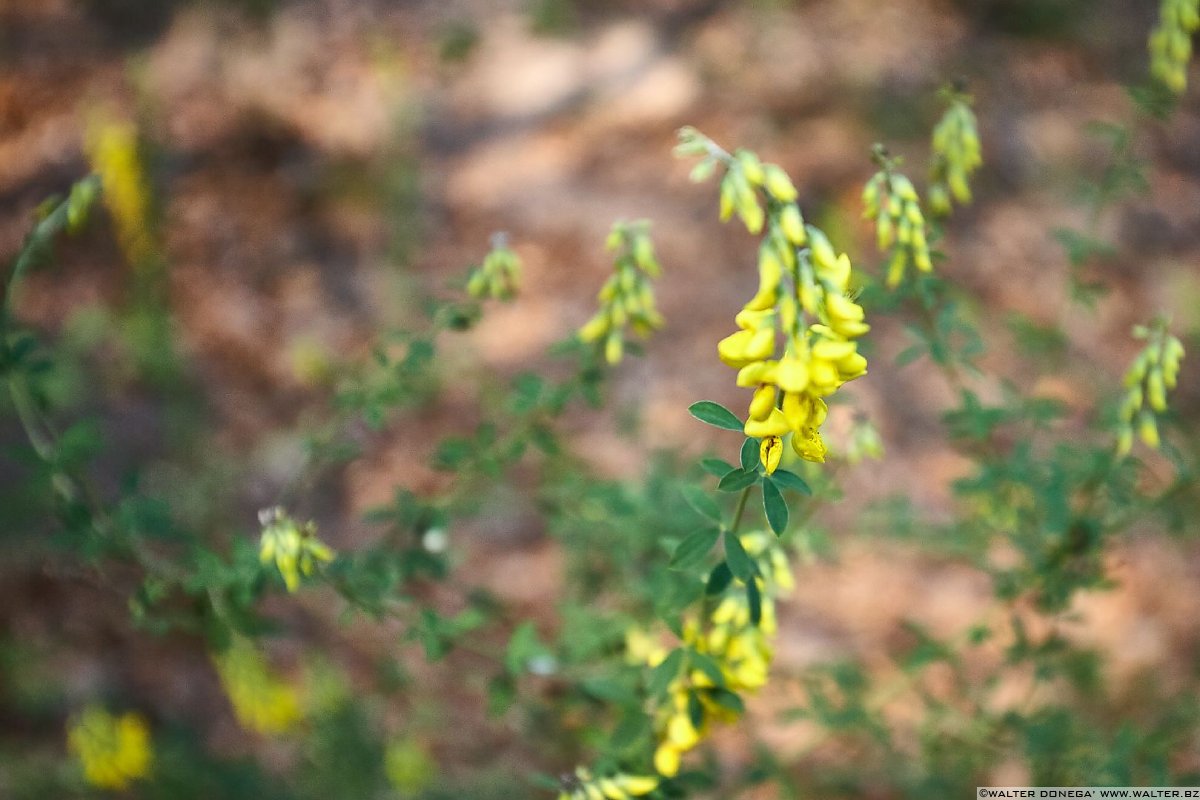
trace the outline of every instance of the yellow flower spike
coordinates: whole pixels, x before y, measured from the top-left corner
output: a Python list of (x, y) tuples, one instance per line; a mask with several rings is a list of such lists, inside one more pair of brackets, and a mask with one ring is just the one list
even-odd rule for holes
[(260, 540), (260, 562), (265, 565), (273, 562), (282, 577), (289, 592), (295, 592), (299, 587), (301, 576), (311, 575), (318, 562), (331, 562), (336, 554), (326, 545), (316, 538), (316, 528), (312, 521), (301, 527), (279, 507), (260, 511), (259, 519), (263, 529)]
[(771, 436), (762, 439), (760, 446), (760, 460), (764, 467), (767, 475), (773, 474), (778, 467), (782, 458), (783, 446), (781, 436)]
[(769, 417), (771, 412), (775, 407), (776, 397), (776, 387), (765, 383), (756, 390), (749, 407), (749, 415), (753, 420), (764, 421)]
[(1119, 423), (1117, 427), (1117, 455), (1126, 455), (1132, 447), (1135, 429), (1139, 439), (1149, 447), (1157, 449), (1162, 444), (1156, 415), (1168, 411), (1168, 390), (1174, 387), (1184, 350), (1179, 340), (1168, 332), (1166, 320), (1158, 317), (1149, 325), (1135, 325), (1133, 336), (1147, 342), (1125, 373), (1123, 380), (1126, 390), (1119, 407)]
[(467, 287), (468, 294), (479, 299), (487, 298), (508, 300), (514, 297), (519, 287), (521, 275), (521, 263), (519, 257), (508, 246), (507, 234), (498, 231), (491, 236), (491, 248), (480, 265), (474, 268), (468, 278)]
[(797, 455), (805, 460), (816, 463), (824, 463), (827, 451), (819, 432), (813, 428), (806, 428), (792, 436), (792, 447)]
[(791, 430), (782, 412), (776, 408), (772, 408), (770, 414), (766, 420), (761, 420), (748, 419), (744, 426), (745, 435), (752, 438), (765, 438), (775, 436), (782, 436)]

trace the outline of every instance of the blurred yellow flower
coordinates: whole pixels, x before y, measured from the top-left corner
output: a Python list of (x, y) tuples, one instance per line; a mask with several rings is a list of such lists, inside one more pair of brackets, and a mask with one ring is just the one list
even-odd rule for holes
[(141, 716), (131, 713), (116, 716), (97, 706), (88, 706), (68, 729), (68, 746), (82, 764), (87, 782), (102, 789), (123, 790), (134, 780), (145, 777), (149, 772), (153, 756), (148, 726)]
[(251, 641), (239, 637), (224, 651), (213, 656), (214, 665), (239, 721), (246, 727), (264, 734), (284, 733), (302, 718), (299, 690), (272, 674), (262, 654)]

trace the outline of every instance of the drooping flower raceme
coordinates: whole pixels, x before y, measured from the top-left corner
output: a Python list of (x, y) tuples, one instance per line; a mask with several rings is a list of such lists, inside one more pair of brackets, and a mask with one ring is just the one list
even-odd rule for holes
[(1184, 352), (1183, 344), (1166, 330), (1166, 323), (1161, 317), (1148, 326), (1139, 325), (1134, 328), (1133, 336), (1147, 342), (1124, 376), (1126, 391), (1119, 414), (1117, 451), (1120, 456), (1131, 451), (1135, 429), (1140, 439), (1149, 447), (1157, 449), (1161, 443), (1156, 416), (1168, 410), (1167, 397), (1168, 391), (1175, 388)]
[(156, 250), (151, 224), (151, 204), (149, 186), (141, 161), (137, 129), (132, 123), (98, 113), (89, 124), (86, 142), (86, 149), (91, 166), (100, 177), (103, 188), (103, 198), (113, 218), (120, 246), (128, 262), (138, 268), (153, 262)]
[[(739, 540), (756, 567), (755, 583), (758, 606), (753, 608), (744, 583), (734, 578), (734, 584), (742, 590), (729, 592), (704, 618), (692, 617), (684, 622), (683, 642), (689, 650), (691, 662), (672, 679), (667, 688), (667, 699), (654, 712), (655, 743), (654, 767), (662, 776), (671, 777), (678, 773), (682, 756), (706, 738), (715, 722), (732, 722), (740, 712), (741, 702), (737, 695), (758, 690), (766, 683), (774, 652), (772, 640), (776, 633), (775, 599), (793, 589), (792, 570), (776, 537), (762, 530), (740, 535)], [(634, 630), (628, 640), (628, 658), (657, 668), (668, 656), (664, 648), (653, 646), (641, 632)]]
[(803, 460), (822, 462), (827, 452), (819, 431), (828, 411), (825, 399), (846, 382), (866, 374), (867, 361), (857, 350), (856, 338), (868, 331), (863, 309), (851, 297), (852, 266), (846, 253), (838, 253), (820, 228), (805, 224), (796, 200), (797, 191), (785, 172), (778, 165), (762, 163), (755, 154), (743, 149), (731, 155), (694, 129), (686, 128), (680, 131), (679, 155), (704, 157), (693, 173), (693, 179), (704, 179), (721, 166), (726, 170), (720, 188), (721, 218), (728, 219), (736, 213), (751, 233), (764, 233), (758, 255), (759, 288), (735, 319), (739, 330), (719, 342), (718, 353), (723, 362), (738, 370), (737, 385), (754, 390), (744, 431), (747, 436), (761, 439), (761, 459), (769, 474), (778, 466), (782, 438), (790, 436), (793, 449)]
[(83, 767), (85, 780), (94, 786), (105, 789), (122, 790), (135, 780), (145, 777), (149, 772), (153, 758), (153, 754), (148, 726), (141, 716), (131, 713), (116, 716), (97, 706), (89, 706), (70, 726), (68, 732), (68, 748), (76, 755)]
[(893, 169), (893, 161), (877, 149), (877, 155), (885, 166), (869, 180), (863, 191), (864, 218), (875, 221), (877, 246), (881, 252), (891, 251), (886, 281), (889, 286), (894, 287), (900, 284), (910, 263), (923, 272), (932, 272), (932, 262), (926, 235), (926, 223), (915, 188), (909, 179)]
[(948, 215), (952, 209), (951, 198), (961, 204), (968, 204), (972, 198), (968, 181), (973, 172), (982, 166), (982, 151), (974, 114), (971, 108), (972, 96), (953, 87), (947, 87), (940, 92), (948, 105), (942, 117), (933, 130), (931, 148), (929, 202), (934, 214), (940, 216)]
[(643, 338), (662, 326), (663, 318), (656, 308), (651, 279), (659, 277), (662, 272), (649, 233), (649, 221), (617, 222), (608, 236), (606, 247), (615, 253), (613, 273), (599, 292), (599, 311), (580, 330), (578, 335), (583, 342), (602, 344), (605, 359), (610, 364), (617, 364), (623, 358), (626, 327), (630, 327)]
[(480, 265), (472, 270), (468, 278), (467, 291), (473, 297), (509, 300), (514, 297), (519, 287), (521, 278), (521, 262), (515, 252), (509, 248), (506, 234), (499, 232), (492, 235), (490, 250)]
[(1187, 71), (1192, 53), (1192, 35), (1200, 26), (1200, 0), (1161, 0), (1159, 21), (1149, 38), (1149, 49), (1151, 57), (1151, 74), (1175, 94), (1183, 94), (1187, 85)]
[(299, 586), (301, 576), (308, 576), (313, 572), (317, 563), (333, 561), (335, 552), (316, 537), (316, 524), (310, 521), (301, 526), (279, 507), (259, 511), (259, 519), (263, 528), (260, 541), (260, 561), (265, 565), (273, 562), (283, 578), (289, 592), (295, 592)]

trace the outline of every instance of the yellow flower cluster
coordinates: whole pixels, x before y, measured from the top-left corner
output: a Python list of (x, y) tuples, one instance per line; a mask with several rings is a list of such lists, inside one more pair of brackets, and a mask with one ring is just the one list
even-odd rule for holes
[(1187, 70), (1192, 53), (1192, 35), (1200, 26), (1200, 0), (1161, 0), (1159, 23), (1149, 36), (1149, 47), (1151, 58), (1151, 74), (1177, 95), (1185, 91), (1187, 83)]
[(149, 772), (153, 756), (148, 726), (142, 717), (131, 712), (116, 717), (100, 707), (90, 706), (73, 722), (68, 731), (68, 747), (79, 759), (83, 767), (86, 781), (100, 789), (123, 790), (134, 780), (145, 777)]
[(1123, 377), (1127, 391), (1120, 409), (1117, 450), (1119, 455), (1126, 455), (1132, 448), (1135, 425), (1139, 438), (1149, 447), (1158, 449), (1160, 442), (1156, 415), (1167, 411), (1167, 392), (1175, 387), (1182, 359), (1185, 353), (1181, 341), (1167, 332), (1165, 321), (1160, 319), (1148, 326), (1134, 327), (1134, 337), (1148, 342)]
[(128, 261), (135, 266), (141, 267), (153, 263), (157, 250), (151, 230), (151, 205), (149, 188), (139, 154), (138, 133), (133, 123), (99, 116), (89, 126), (86, 142), (86, 150), (93, 169), (101, 178), (105, 203), (108, 207), (114, 220), (118, 241)]
[(301, 526), (288, 516), (282, 508), (276, 507), (258, 512), (260, 523), (263, 527), (260, 542), (260, 562), (265, 565), (273, 561), (283, 578), (289, 592), (297, 591), (301, 576), (307, 576), (312, 573), (317, 562), (331, 562), (335, 555), (333, 550), (316, 538), (316, 525), (310, 521)]
[(732, 156), (693, 128), (680, 130), (679, 156), (705, 156), (692, 175), (696, 180), (705, 178), (720, 164), (727, 169), (720, 188), (721, 217), (726, 220), (736, 213), (751, 233), (765, 232), (758, 254), (759, 288), (735, 319), (739, 330), (718, 343), (718, 355), (724, 363), (738, 370), (737, 385), (754, 390), (744, 431), (747, 436), (761, 439), (761, 459), (770, 474), (780, 461), (782, 438), (790, 434), (793, 449), (803, 459), (822, 463), (827, 451), (818, 431), (827, 414), (825, 399), (845, 382), (866, 374), (867, 361), (857, 350), (855, 339), (869, 330), (862, 308), (849, 297), (852, 267), (847, 254), (837, 252), (821, 230), (805, 223), (796, 202), (797, 192), (787, 174), (777, 165), (762, 163), (752, 152), (740, 150)]
[(933, 131), (929, 195), (930, 205), (935, 215), (948, 215), (951, 210), (951, 197), (962, 205), (972, 201), (968, 180), (970, 175), (982, 165), (981, 145), (977, 129), (975, 116), (971, 108), (972, 96), (953, 87), (946, 87), (941, 93), (949, 105)]
[(631, 326), (637, 334), (644, 337), (662, 326), (663, 319), (657, 308), (650, 278), (658, 278), (662, 272), (649, 233), (649, 221), (617, 222), (608, 236), (606, 247), (615, 254), (613, 275), (607, 280), (598, 295), (600, 306), (599, 312), (580, 329), (579, 336), (582, 341), (590, 343), (604, 341), (605, 360), (610, 364), (617, 364), (623, 358), (626, 326)]
[(239, 721), (246, 727), (264, 734), (275, 734), (285, 732), (301, 719), (301, 704), (298, 689), (273, 675), (262, 654), (249, 640), (239, 637), (224, 651), (213, 656), (214, 665)]
[[(734, 588), (714, 608), (703, 625), (696, 618), (686, 621), (683, 632), (684, 645), (717, 665), (720, 681), (710, 672), (693, 664), (674, 678), (668, 687), (669, 701), (657, 710), (655, 725), (657, 746), (654, 756), (655, 769), (664, 776), (671, 777), (678, 773), (682, 755), (700, 743), (710, 732), (712, 722), (727, 722), (736, 718), (737, 712), (721, 702), (716, 690), (737, 693), (756, 691), (766, 683), (773, 652), (771, 641), (776, 633), (775, 599), (794, 588), (791, 568), (777, 538), (763, 531), (756, 531), (738, 537), (745, 551), (755, 563), (758, 575), (754, 579), (760, 595), (760, 619), (754, 622), (744, 583), (735, 579)], [(627, 655), (632, 660), (658, 667), (666, 658), (668, 653), (638, 630), (627, 634)]]
[(506, 233), (498, 232), (491, 237), (491, 248), (480, 266), (473, 269), (468, 278), (467, 291), (473, 297), (481, 299), (487, 297), (494, 299), (509, 300), (514, 297), (519, 287), (521, 275), (521, 262), (517, 255), (508, 246)]
[(875, 221), (877, 245), (880, 251), (891, 250), (886, 283), (893, 288), (902, 281), (910, 261), (921, 272), (932, 272), (932, 263), (926, 235), (926, 222), (920, 207), (919, 197), (911, 181), (905, 176), (892, 170), (892, 162), (882, 155), (885, 166), (869, 180), (863, 191), (864, 218)]
[(617, 774), (610, 777), (595, 777), (585, 768), (579, 766), (574, 775), (563, 780), (567, 787), (559, 795), (558, 800), (620, 800), (647, 795), (658, 787), (660, 779), (650, 776), (636, 776), (624, 774)]

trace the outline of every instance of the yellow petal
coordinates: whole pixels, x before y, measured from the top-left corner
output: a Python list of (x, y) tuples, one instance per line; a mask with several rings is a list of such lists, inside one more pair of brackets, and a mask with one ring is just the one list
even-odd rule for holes
[(759, 387), (755, 392), (749, 407), (749, 417), (755, 420), (762, 421), (768, 418), (775, 407), (776, 395), (776, 386), (768, 384)]
[(783, 448), (782, 443), (782, 439), (778, 436), (770, 436), (762, 439), (760, 446), (760, 459), (765, 469), (767, 475), (771, 475), (778, 468), (782, 455)]
[(808, 384), (810, 379), (810, 373), (809, 366), (802, 360), (792, 355), (788, 355), (781, 360), (776, 370), (776, 382), (780, 388), (787, 392), (802, 392)]
[(770, 414), (766, 420), (761, 420), (748, 419), (744, 426), (745, 435), (754, 438), (761, 438), (785, 435), (790, 429), (787, 420), (779, 409), (773, 408)]
[(674, 777), (679, 771), (681, 751), (669, 742), (663, 742), (657, 749), (654, 756), (654, 765), (656, 770), (662, 775), (666, 777)]

